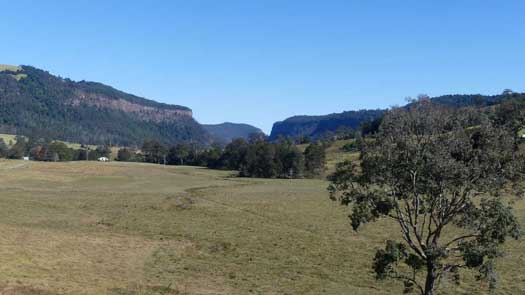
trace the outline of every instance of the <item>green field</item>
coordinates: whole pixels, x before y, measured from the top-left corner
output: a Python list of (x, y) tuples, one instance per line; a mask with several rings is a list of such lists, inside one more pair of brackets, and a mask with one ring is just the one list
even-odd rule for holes
[[(371, 267), (374, 250), (383, 246), (384, 241), (397, 235), (396, 227), (384, 221), (368, 226), (360, 234), (352, 231), (343, 208), (328, 200), (325, 180), (270, 180), (233, 178), (232, 173), (197, 168), (114, 162), (110, 163), (86, 162), (55, 163), (14, 161), (0, 161), (0, 269), (0, 294), (393, 294), (402, 294), (399, 286), (390, 282), (375, 282)], [(509, 242), (507, 256), (500, 261), (501, 281), (497, 294), (523, 294), (525, 290), (525, 274), (520, 270), (525, 261), (525, 245), (520, 242)], [(445, 285), (443, 294), (470, 294), (482, 292), (479, 283), (470, 279), (459, 287)], [(525, 224), (525, 205), (518, 202), (518, 214)]]

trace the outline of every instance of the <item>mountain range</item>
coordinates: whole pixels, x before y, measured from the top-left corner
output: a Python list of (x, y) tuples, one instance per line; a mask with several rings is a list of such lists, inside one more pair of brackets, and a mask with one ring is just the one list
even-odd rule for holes
[(247, 139), (251, 134), (258, 133), (263, 133), (262, 129), (246, 124), (241, 124), (237, 123), (225, 122), (226, 123), (211, 125), (213, 124), (208, 124), (202, 125), (206, 131), (210, 134), (215, 142), (222, 143), (227, 143), (231, 142), (234, 138), (242, 138)]
[[(339, 127), (344, 126), (356, 129), (360, 127), (363, 123), (372, 121), (382, 116), (388, 109), (376, 109), (372, 110), (346, 111), (345, 112), (319, 116), (294, 116), (274, 124), (269, 138), (274, 141), (280, 137), (287, 137), (296, 138), (305, 136), (312, 138), (318, 138), (329, 132), (336, 132)], [(505, 90), (502, 94), (489, 96), (480, 94), (466, 95), (457, 94), (455, 95), (446, 95), (430, 98), (433, 102), (450, 107), (484, 106), (488, 106), (499, 103), (502, 100), (509, 97), (520, 97), (525, 98), (525, 94), (515, 93), (509, 90)]]
[[(53, 75), (46, 71), (29, 66), (12, 66), (0, 65), (0, 133), (16, 134), (37, 137), (44, 137), (71, 142), (94, 144), (104, 144), (109, 143), (126, 146), (139, 145), (145, 140), (154, 139), (166, 144), (187, 143), (195, 143), (205, 146), (215, 142), (225, 144), (236, 138), (248, 138), (251, 133), (262, 133), (260, 129), (247, 124), (225, 123), (213, 125), (200, 124), (194, 119), (192, 110), (185, 106), (166, 104), (129, 94), (100, 83), (83, 81), (75, 81)], [(318, 138), (329, 132), (336, 132), (342, 125), (356, 129), (366, 122), (370, 122), (382, 116), (388, 109), (348, 111), (320, 116), (294, 116), (274, 124), (269, 139), (274, 141), (280, 137), (298, 138), (302, 136)], [(495, 104), (509, 96), (521, 97), (525, 95), (507, 90), (500, 95), (447, 95), (431, 98), (434, 102), (453, 107), (476, 106), (487, 106)]]
[(354, 129), (358, 127), (364, 122), (373, 120), (383, 115), (386, 110), (362, 110), (358, 111), (349, 111), (340, 113), (336, 113), (322, 116), (295, 116), (274, 124), (270, 136), (270, 140), (275, 140), (281, 137), (288, 137), (295, 138), (303, 136), (314, 138), (319, 138), (327, 132), (334, 132), (341, 126), (346, 126)]
[(161, 103), (123, 92), (101, 83), (82, 81), (77, 82), (52, 75), (45, 71), (29, 66), (14, 66), (0, 65), (0, 133), (18, 134), (28, 136), (45, 137), (73, 142), (96, 144), (140, 145), (145, 139), (153, 139), (169, 144), (192, 142), (207, 145), (215, 140), (226, 141), (238, 136), (247, 136), (247, 132), (261, 131), (249, 125), (228, 123), (219, 125), (201, 125), (193, 117), (192, 110), (188, 107)]

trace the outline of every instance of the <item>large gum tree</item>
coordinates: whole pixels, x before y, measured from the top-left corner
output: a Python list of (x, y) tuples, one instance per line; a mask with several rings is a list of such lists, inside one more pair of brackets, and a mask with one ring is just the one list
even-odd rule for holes
[(389, 218), (398, 226), (400, 233), (398, 240), (388, 240), (384, 249), (378, 250), (373, 261), (373, 266), (377, 279), (397, 279), (403, 283), (405, 293), (435, 294), (442, 280), (448, 279), (460, 284), (462, 271), (474, 271), (478, 280), (486, 280), (491, 288), (496, 286), (494, 260), (503, 254), (501, 246), (509, 237), (517, 239), (520, 235), (519, 225), (512, 211), (511, 200), (520, 193), (514, 185), (519, 184), (523, 161), (513, 132), (502, 127), (497, 127), (480, 110), (458, 109), (448, 109), (434, 104), (427, 100), (421, 100), (405, 108), (393, 109), (386, 115), (376, 136), (363, 145), (359, 164), (347, 161), (338, 165), (336, 172), (330, 177), (331, 183), (329, 188), (331, 199), (351, 207), (350, 219), (354, 230), (381, 218)]

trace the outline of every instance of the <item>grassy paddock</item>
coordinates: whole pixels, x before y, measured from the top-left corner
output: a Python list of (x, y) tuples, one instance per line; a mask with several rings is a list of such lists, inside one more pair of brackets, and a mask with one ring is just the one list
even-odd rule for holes
[[(356, 161), (359, 157), (359, 152), (346, 152), (342, 150), (342, 147), (347, 144), (355, 141), (353, 138), (348, 140), (338, 140), (331, 143), (329, 147), (325, 150), (326, 154), (326, 166), (325, 173), (320, 177), (322, 178), (334, 172), (336, 168), (336, 164), (348, 160)], [(302, 144), (297, 146), (300, 151), (304, 152), (309, 144)]]
[(16, 137), (15, 135), (5, 134), (0, 134), (0, 139), (3, 139), (7, 146), (8, 144), (8, 147), (11, 142), (13, 144), (16, 143)]
[(349, 140), (339, 140), (334, 142), (327, 148), (326, 153), (326, 163), (327, 173), (329, 174), (334, 172), (337, 163), (340, 163), (346, 160), (350, 160), (354, 161), (358, 160), (359, 156), (359, 152), (345, 152), (342, 150), (343, 146), (350, 143), (356, 140), (351, 139)]
[(21, 70), (22, 70), (22, 68), (18, 66), (16, 66), (0, 64), (0, 72), (4, 71), (8, 71), (17, 72)]
[[(396, 227), (385, 221), (366, 226), (360, 233), (352, 233), (344, 208), (329, 201), (325, 190), (327, 183), (321, 180), (270, 180), (233, 178), (231, 173), (191, 167), (164, 167), (150, 164), (81, 162), (59, 163), (0, 161), (0, 293), (9, 294), (402, 294), (399, 285), (388, 282), (376, 282), (370, 267), (375, 250), (383, 246), (384, 240), (398, 236)], [(520, 270), (525, 261), (525, 248), (523, 242), (510, 242), (508, 255), (500, 261), (501, 281), (497, 294), (520, 294), (525, 292), (525, 274)], [(471, 278), (460, 287), (445, 285), (443, 294), (489, 293)], [(517, 213), (525, 224), (525, 206), (521, 201), (517, 206)]]
[[(17, 72), (22, 70), (22, 68), (17, 66), (6, 65), (0, 64), (0, 72), (5, 71)], [(17, 75), (12, 75), (16, 80), (20, 80), (27, 77), (27, 74), (15, 74)]]

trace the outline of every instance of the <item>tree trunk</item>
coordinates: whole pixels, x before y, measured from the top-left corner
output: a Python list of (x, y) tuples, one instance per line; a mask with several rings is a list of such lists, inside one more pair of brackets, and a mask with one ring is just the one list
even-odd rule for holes
[(424, 295), (435, 295), (435, 288), (436, 272), (436, 268), (434, 263), (432, 262), (427, 262), (427, 274), (426, 278), (425, 285)]

